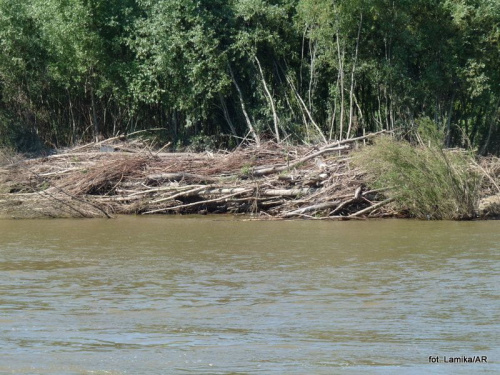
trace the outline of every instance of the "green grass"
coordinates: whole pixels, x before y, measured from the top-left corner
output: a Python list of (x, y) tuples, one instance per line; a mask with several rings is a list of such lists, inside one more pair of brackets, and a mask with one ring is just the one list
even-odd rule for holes
[(411, 145), (407, 142), (397, 141), (389, 137), (384, 137), (354, 154), (354, 163), (366, 170), (370, 183), (376, 188), (391, 187), (389, 195), (394, 197), (399, 210), (408, 212), (413, 217), (425, 219), (470, 219), (476, 217), (479, 198), (479, 189), (481, 178), (471, 167), (473, 155), (467, 152), (447, 152), (436, 146), (427, 147)]

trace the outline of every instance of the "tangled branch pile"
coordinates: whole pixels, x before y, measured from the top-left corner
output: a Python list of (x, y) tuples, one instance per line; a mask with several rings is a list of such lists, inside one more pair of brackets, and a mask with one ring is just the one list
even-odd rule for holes
[(349, 151), (359, 140), (353, 139), (317, 147), (294, 146), (272, 143), (240, 149), (230, 153), (169, 153), (153, 151), (140, 141), (125, 142), (116, 137), (102, 142), (86, 145), (42, 158), (12, 162), (0, 167), (0, 212), (11, 217), (109, 217), (116, 214), (204, 213), (252, 213), (260, 217), (279, 218), (296, 218), (337, 219), (392, 215), (397, 214), (386, 205), (392, 200), (385, 197), (380, 190), (369, 190), (363, 183), (364, 171), (351, 165)]
[(238, 149), (230, 153), (169, 153), (153, 150), (141, 140), (127, 141), (119, 137), (75, 148), (42, 158), (26, 160), (11, 156), (4, 151), (0, 156), (0, 217), (111, 217), (117, 214), (167, 214), (250, 213), (260, 218), (306, 218), (323, 220), (394, 216), (430, 219), (465, 219), (500, 216), (500, 159), (492, 157), (477, 160), (472, 154), (458, 150), (442, 150), (425, 146), (415, 146), (383, 136), (370, 147), (363, 147), (361, 152), (350, 152), (361, 142), (379, 135), (375, 133), (367, 136), (314, 147), (269, 143)]

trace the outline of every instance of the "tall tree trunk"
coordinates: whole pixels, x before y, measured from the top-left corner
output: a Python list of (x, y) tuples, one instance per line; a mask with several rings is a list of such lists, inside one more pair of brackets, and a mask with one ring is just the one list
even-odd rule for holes
[(340, 75), (340, 89), (341, 99), (340, 108), (339, 131), (339, 140), (343, 140), (343, 135), (344, 113), (344, 72), (343, 63), (345, 51), (344, 49), (341, 53), (340, 42), (340, 35), (337, 31), (337, 44), (338, 62), (339, 66), (338, 67)]
[(261, 77), (262, 83), (270, 104), (273, 115), (274, 129), (276, 137), (277, 142), (280, 142), (279, 127), (279, 120), (274, 103), (274, 101), (270, 92), (267, 85), (263, 72), (260, 62), (257, 57), (258, 56), (254, 56), (254, 58), (257, 64)]
[(454, 89), (450, 103), (449, 111), (446, 126), (446, 147), (450, 148), (451, 140), (451, 122), (453, 113), (454, 101), (456, 93)]
[(230, 65), (228, 64), (229, 71), (234, 85), (235, 85), (236, 89), (237, 90), (240, 102), (242, 111), (244, 115), (250, 133), (254, 139), (256, 143), (257, 147), (260, 147), (260, 139), (255, 130), (252, 124), (249, 116), (246, 110), (246, 108), (243, 97), (242, 92), (235, 78), (234, 74)]
[(360, 15), (360, 20), (357, 37), (356, 44), (355, 53), (351, 75), (351, 83), (349, 97), (349, 120), (347, 133), (346, 138), (349, 140), (353, 121), (354, 101), (353, 97), (354, 93), (355, 79), (354, 80), (355, 71), (358, 55), (360, 36), (363, 18), (362, 12)]
[(219, 93), (219, 97), (222, 109), (223, 109), (223, 114), (225, 119), (227, 123), (230, 128), (231, 132), (234, 136), (237, 136), (237, 134), (233, 123), (230, 117), (229, 112), (226, 105), (225, 100), (222, 95), (222, 94)]
[(74, 144), (75, 144), (76, 140), (76, 124), (73, 111), (73, 105), (71, 100), (71, 96), (69, 91), (67, 88), (67, 92), (69, 104), (69, 109), (71, 120), (71, 128), (72, 132), (71, 137), (71, 143)]
[(91, 98), (92, 116), (93, 122), (94, 136), (95, 142), (99, 142), (100, 132), (99, 125), (96, 111), (95, 102), (95, 98), (93, 86), (91, 84), (90, 91)]
[(316, 54), (317, 48), (316, 44), (312, 45), (312, 41), (310, 40), (309, 44), (310, 56), (310, 70), (309, 75), (310, 75), (308, 91), (308, 99), (309, 109), (312, 113), (313, 111), (313, 107), (312, 100), (315, 83), (315, 72)]

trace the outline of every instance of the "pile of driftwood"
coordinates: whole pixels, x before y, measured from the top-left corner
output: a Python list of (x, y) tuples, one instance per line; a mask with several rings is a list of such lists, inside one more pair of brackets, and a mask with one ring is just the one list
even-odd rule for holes
[(128, 141), (121, 137), (81, 146), (41, 158), (16, 161), (0, 167), (0, 212), (3, 216), (18, 217), (111, 217), (118, 214), (164, 214), (249, 213), (262, 218), (346, 219), (395, 215), (382, 191), (370, 190), (363, 182), (363, 172), (350, 164), (349, 150), (377, 134), (314, 147), (269, 143), (241, 148), (229, 153), (175, 153), (153, 150), (140, 140)]

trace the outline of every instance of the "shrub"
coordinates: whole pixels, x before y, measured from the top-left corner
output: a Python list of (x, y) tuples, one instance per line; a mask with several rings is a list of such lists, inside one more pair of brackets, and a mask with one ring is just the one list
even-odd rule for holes
[(470, 167), (474, 156), (467, 152), (451, 152), (443, 150), (436, 146), (427, 147), (413, 146), (407, 142), (398, 141), (388, 137), (382, 137), (372, 145), (364, 148), (354, 155), (355, 163), (367, 171), (368, 177), (375, 187), (391, 187), (389, 194), (394, 197), (398, 209), (408, 211), (410, 215), (417, 218), (438, 219), (470, 219), (476, 216), (479, 197), (480, 176)]

